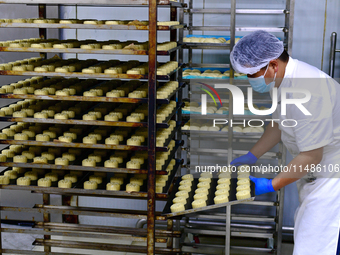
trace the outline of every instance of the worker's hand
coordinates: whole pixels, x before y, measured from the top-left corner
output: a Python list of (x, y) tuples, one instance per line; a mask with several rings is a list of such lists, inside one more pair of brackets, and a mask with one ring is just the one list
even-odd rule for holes
[(250, 152), (246, 153), (248, 154), (239, 157), (233, 160), (230, 164), (231, 165), (237, 166), (244, 165), (254, 165), (257, 161), (258, 160), (256, 156), (255, 156)]
[(259, 195), (275, 191), (272, 184), (272, 179), (261, 178), (257, 178), (252, 176), (249, 176), (250, 180), (255, 183), (255, 195)]

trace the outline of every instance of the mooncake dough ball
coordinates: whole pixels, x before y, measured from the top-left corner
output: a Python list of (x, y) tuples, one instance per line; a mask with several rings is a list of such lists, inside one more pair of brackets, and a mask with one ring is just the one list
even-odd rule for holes
[(90, 144), (96, 144), (97, 142), (97, 141), (96, 137), (92, 136), (87, 136), (83, 138), (83, 143)]
[(230, 178), (218, 178), (220, 179), (216, 182), (219, 184), (225, 184), (230, 185)]
[(241, 190), (243, 191), (238, 191), (236, 194), (236, 196), (237, 200), (241, 200), (246, 199), (251, 197), (250, 191), (248, 190)]
[(50, 141), (50, 137), (46, 134), (38, 134), (36, 137), (36, 141)]
[(205, 207), (207, 205), (205, 200), (201, 199), (197, 200), (194, 200), (191, 205), (192, 205), (193, 210), (194, 209), (202, 207)]
[(199, 179), (199, 183), (204, 182), (212, 183), (211, 182), (211, 178), (207, 177), (209, 178), (204, 177), (200, 177)]
[(58, 179), (58, 174), (54, 172), (49, 173), (45, 174), (45, 178), (47, 178), (51, 180), (53, 182), (54, 182), (58, 181), (59, 177)]
[(117, 138), (113, 137), (109, 137), (105, 139), (105, 144), (115, 145), (119, 145), (119, 140)]
[(209, 194), (209, 192), (208, 188), (198, 188), (195, 190), (195, 194), (204, 193), (205, 194)]
[(68, 119), (68, 114), (64, 113), (58, 113), (54, 115), (54, 119), (62, 119), (63, 120)]
[[(18, 133), (14, 135), (14, 140), (28, 140), (29, 138), (27, 134), (23, 133)], [(7, 138), (7, 134), (6, 136), (5, 140)]]
[(182, 175), (182, 180), (193, 180), (194, 178), (192, 174), (187, 174), (183, 176)]
[(59, 157), (60, 158), (56, 158), (55, 161), (55, 165), (69, 165), (69, 160), (67, 158), (63, 158)]
[(10, 184), (10, 180), (8, 176), (0, 176), (0, 185), (6, 185)]
[(69, 180), (68, 180), (62, 179), (64, 180), (60, 180), (58, 183), (58, 187), (61, 188), (71, 188), (72, 186), (72, 182)]
[(227, 195), (219, 195), (214, 198), (214, 203), (217, 204), (225, 203), (229, 202), (229, 199)]
[(189, 193), (186, 191), (179, 191), (177, 192), (176, 192), (175, 196), (178, 197), (184, 197), (186, 200), (189, 196)]
[(210, 187), (210, 183), (208, 182), (201, 182), (197, 184), (197, 188), (204, 188), (209, 189)]
[(208, 195), (204, 193), (198, 193), (194, 195), (194, 200), (198, 200), (202, 199), (206, 201), (208, 199)]
[(119, 183), (121, 186), (124, 182), (124, 178), (120, 177), (111, 177), (110, 180), (111, 183)]
[(221, 195), (225, 195), (229, 196), (229, 190), (227, 189), (218, 189), (220, 190), (216, 190), (215, 195), (216, 196)]
[(13, 157), (13, 162), (22, 163), (27, 163), (27, 157), (23, 155), (17, 155)]
[(134, 183), (130, 183), (126, 185), (126, 191), (131, 192), (139, 192), (140, 190), (140, 185)]
[(55, 155), (52, 153), (48, 152), (44, 152), (40, 154), (42, 155), (40, 156), (47, 158), (50, 162), (50, 160), (54, 160), (55, 159)]
[(39, 112), (35, 113), (34, 114), (34, 118), (48, 118), (48, 117), (47, 113)]
[(250, 186), (250, 179), (240, 179), (239, 181), (238, 179), (237, 186), (246, 185)]
[(180, 185), (178, 189), (180, 191), (185, 191), (190, 192), (191, 190), (191, 186), (189, 185)]
[(186, 198), (184, 197), (176, 197), (172, 200), (173, 204), (181, 203), (185, 205), (187, 202)]
[(97, 116), (94, 114), (84, 114), (82, 118), (84, 120), (97, 120)]
[(59, 136), (58, 139), (61, 143), (62, 142), (71, 143), (73, 141), (72, 137), (68, 136)]
[(31, 181), (34, 181), (38, 179), (38, 174), (36, 172), (30, 171), (28, 172), (27, 172), (23, 175), (26, 177), (30, 178)]
[(96, 161), (93, 159), (84, 159), (82, 162), (82, 166), (86, 166), (95, 167), (96, 165)]
[(30, 186), (31, 183), (31, 179), (28, 177), (21, 177), (17, 179), (17, 185), (22, 186)]
[(134, 161), (128, 161), (126, 164), (126, 168), (131, 169), (140, 169), (140, 165), (142, 165), (138, 162)]
[(106, 188), (106, 190), (117, 191), (121, 190), (120, 189), (120, 184), (115, 182), (109, 182), (111, 183), (107, 183)]
[(177, 204), (173, 204), (170, 208), (171, 212), (174, 213), (182, 211), (186, 210), (185, 209), (185, 207), (183, 203), (175, 203)]
[(47, 158), (43, 157), (34, 157), (33, 159), (33, 163), (40, 164), (47, 164), (48, 162)]
[(47, 178), (40, 178), (38, 181), (38, 186), (45, 187), (51, 187), (52, 184), (51, 179)]
[(114, 168), (118, 168), (118, 161), (113, 159), (109, 159), (111, 160), (106, 160), (104, 163), (104, 167)]

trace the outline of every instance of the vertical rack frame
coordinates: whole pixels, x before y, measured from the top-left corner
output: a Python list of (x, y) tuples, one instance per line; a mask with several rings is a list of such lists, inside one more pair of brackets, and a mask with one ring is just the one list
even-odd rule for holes
[[(230, 27), (226, 27), (230, 33), (230, 52), (235, 44), (236, 20), (236, 14), (285, 14), (285, 22), (284, 24), (285, 28), (281, 30), (284, 34), (284, 43), (288, 53), (291, 55), (292, 52), (293, 36), (294, 10), (295, 0), (286, 0), (285, 6), (285, 10), (258, 10), (260, 11), (247, 9), (248, 10), (236, 9), (236, 1), (231, 0), (230, 5), (231, 3), (230, 9), (219, 10), (217, 9), (206, 10), (200, 9), (194, 9), (192, 12), (193, 6), (193, 1), (189, 0), (189, 10), (185, 10), (189, 17), (189, 26), (188, 31), (190, 35), (192, 34), (193, 18), (193, 13), (211, 13), (230, 14)], [(276, 243), (276, 254), (281, 254), (282, 240), (283, 213), (284, 195), (284, 189), (277, 192), (277, 197), (276, 202), (267, 202), (261, 204), (267, 206), (274, 206), (276, 210), (276, 222), (275, 227), (276, 233), (275, 237)], [(228, 162), (230, 163), (232, 159), (233, 151), (232, 143), (233, 137), (232, 127), (229, 124), (228, 137)], [(229, 208), (226, 208), (226, 241), (225, 239), (226, 246), (230, 245), (230, 216)], [(279, 146), (280, 156), (278, 159), (278, 165), (285, 164), (286, 156), (286, 149), (282, 142)], [(188, 50), (188, 67), (194, 67), (193, 61), (192, 48), (187, 46)], [(229, 94), (229, 123), (231, 119), (233, 119), (232, 98), (231, 92)], [(234, 72), (230, 65), (230, 84), (234, 84)], [(252, 28), (240, 27), (236, 31), (253, 31)], [(225, 247), (224, 254), (230, 254), (230, 247)], [(204, 30), (204, 27), (195, 27), (195, 30)], [(280, 32), (280, 28), (275, 28), (276, 32)], [(189, 142), (187, 150), (190, 148)], [(255, 203), (260, 205), (261, 203)]]

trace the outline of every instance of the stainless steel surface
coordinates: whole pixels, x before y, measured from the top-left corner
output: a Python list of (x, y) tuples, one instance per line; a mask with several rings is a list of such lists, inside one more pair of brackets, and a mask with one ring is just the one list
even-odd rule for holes
[(155, 253), (150, 253), (150, 250), (145, 246), (130, 245), (112, 244), (95, 243), (89, 242), (66, 241), (54, 240), (50, 240), (36, 239), (33, 245), (38, 245), (56, 247), (70, 248), (79, 249), (92, 249), (104, 251), (115, 251), (128, 252), (148, 254), (174, 254), (172, 253), (181, 251), (178, 249), (173, 249), (154, 247), (156, 248), (151, 252)]
[[(92, 233), (86, 233), (79, 231), (69, 231), (61, 232), (57, 230), (56, 231), (50, 230), (46, 231), (37, 229), (20, 229), (6, 228), (2, 228), (2, 232), (5, 233), (29, 234), (32, 235), (44, 235), (46, 234), (56, 236), (65, 236), (65, 235), (73, 237), (88, 238), (99, 238), (108, 239), (113, 238), (116, 240), (123, 240), (142, 241), (146, 241), (146, 237), (138, 237), (120, 234)], [(166, 242), (166, 239), (164, 239), (156, 238), (158, 243), (162, 243)]]
[(226, 224), (225, 229), (226, 227), (225, 240), (225, 255), (229, 255), (230, 253), (231, 229), (231, 206), (229, 205), (227, 206), (226, 207)]
[[(11, 211), (13, 212), (18, 211), (23, 212), (46, 213), (57, 214), (80, 215), (94, 216), (109, 217), (127, 218), (136, 219), (147, 219), (147, 212), (145, 211), (134, 210), (112, 209), (98, 208), (84, 207), (62, 206), (49, 206), (37, 205), (33, 208), (10, 207), (2, 206), (1, 205), (0, 209), (4, 211)], [(156, 220), (166, 220), (166, 216), (161, 216), (160, 213), (155, 213)]]
[(336, 52), (337, 34), (338, 33), (334, 32), (331, 35), (331, 41), (330, 52), (329, 69), (329, 75), (333, 78), (334, 78), (335, 62)]
[(295, 0), (286, 0), (286, 9), (288, 12), (286, 13), (285, 26), (289, 30), (284, 31), (286, 36), (286, 41), (288, 49), (287, 50), (289, 55), (292, 55), (293, 39), (294, 18), (295, 10)]
[[(272, 14), (283, 14), (287, 11), (286, 10), (280, 9), (237, 9), (235, 10), (236, 14)], [(232, 8), (221, 8), (219, 9), (215, 8), (205, 9), (193, 8), (195, 9), (190, 9), (186, 12), (192, 13), (209, 14), (230, 14), (232, 10)]]
[[(288, 29), (283, 27), (237, 27), (236, 26), (235, 31), (240, 32), (252, 32), (258, 30), (264, 30), (271, 33), (288, 31)], [(231, 30), (231, 26), (194, 26), (190, 28), (193, 30), (206, 31), (229, 31)]]

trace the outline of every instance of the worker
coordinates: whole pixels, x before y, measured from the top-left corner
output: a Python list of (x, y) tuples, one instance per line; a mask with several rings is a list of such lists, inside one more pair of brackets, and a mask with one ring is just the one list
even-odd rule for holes
[[(279, 106), (281, 92), (293, 89), (306, 90), (310, 92), (311, 96), (308, 102), (301, 104), (310, 115), (304, 113), (294, 104), (287, 104), (285, 115), (278, 106), (273, 115), (273, 123), (268, 125), (263, 135), (247, 154), (232, 160), (231, 165), (237, 166), (246, 164), (254, 165), (261, 156), (282, 141), (293, 157), (292, 161), (288, 163), (287, 167), (273, 179), (250, 177), (255, 185), (255, 194), (258, 195), (279, 190), (287, 185), (296, 181), (299, 193), (299, 200), (300, 204), (295, 214), (294, 235), (294, 250), (293, 255), (333, 255), (337, 254), (340, 220), (340, 180), (339, 176), (340, 158), (340, 86), (336, 81), (320, 70), (308, 64), (290, 57), (284, 49), (283, 43), (273, 35), (265, 31), (259, 30), (245, 36), (236, 44), (230, 55), (231, 64), (236, 72), (247, 74), (249, 82), (253, 89), (260, 93), (270, 92), (274, 97), (273, 88), (277, 88)], [(287, 99), (298, 99), (305, 96), (300, 93), (287, 93)], [(296, 120), (296, 126), (281, 125), (284, 120)]]

